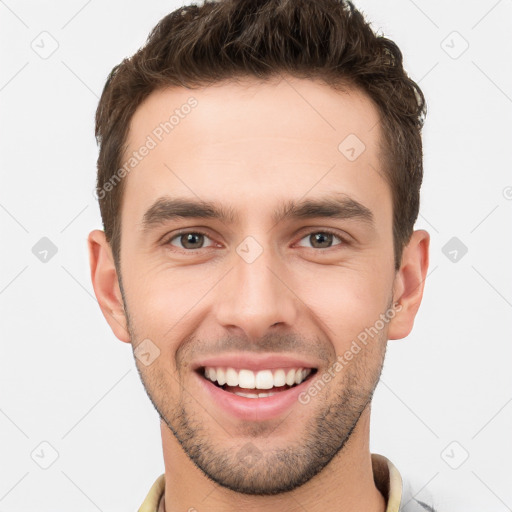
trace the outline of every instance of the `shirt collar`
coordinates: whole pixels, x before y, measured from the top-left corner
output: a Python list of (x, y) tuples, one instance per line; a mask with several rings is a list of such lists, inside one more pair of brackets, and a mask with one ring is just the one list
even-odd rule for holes
[(375, 484), (377, 488), (385, 498), (387, 505), (386, 512), (399, 512), (400, 505), (402, 497), (402, 479), (398, 470), (391, 461), (382, 455), (376, 454), (371, 454), (373, 471)]

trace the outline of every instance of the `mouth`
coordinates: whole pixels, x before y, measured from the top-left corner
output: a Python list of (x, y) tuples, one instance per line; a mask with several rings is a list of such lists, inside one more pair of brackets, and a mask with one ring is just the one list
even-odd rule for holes
[(218, 422), (224, 422), (230, 418), (250, 422), (260, 422), (289, 416), (293, 409), (301, 418), (306, 410), (299, 399), (301, 393), (305, 391), (310, 384), (313, 377), (317, 372), (317, 368), (293, 367), (261, 369), (254, 371), (244, 368), (236, 369), (231, 367), (209, 366), (203, 366), (196, 369), (193, 373), (197, 377), (200, 390), (204, 394), (205, 404), (213, 408), (211, 412), (218, 417)]
[(264, 369), (256, 371), (244, 368), (238, 369), (227, 367), (201, 366), (196, 371), (201, 378), (212, 384), (218, 389), (231, 394), (248, 399), (265, 399), (288, 391), (302, 385), (316, 374), (317, 368), (306, 368), (298, 366), (291, 368), (280, 368)]

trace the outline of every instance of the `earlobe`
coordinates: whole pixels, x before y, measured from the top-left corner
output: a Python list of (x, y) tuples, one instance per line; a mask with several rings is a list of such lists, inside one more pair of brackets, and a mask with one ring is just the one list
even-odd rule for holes
[(421, 303), (429, 261), (429, 247), (430, 237), (427, 231), (421, 230), (414, 231), (408, 244), (404, 247), (400, 269), (398, 270), (395, 278), (393, 302), (400, 304), (396, 314), (389, 324), (388, 335), (388, 339), (401, 339), (407, 336), (411, 332), (417, 312)]
[(91, 279), (94, 291), (102, 312), (109, 325), (117, 338), (124, 342), (129, 343), (130, 338), (126, 322), (126, 318), (116, 270), (110, 246), (106, 239), (104, 231), (98, 230), (93, 230), (88, 237), (88, 244)]

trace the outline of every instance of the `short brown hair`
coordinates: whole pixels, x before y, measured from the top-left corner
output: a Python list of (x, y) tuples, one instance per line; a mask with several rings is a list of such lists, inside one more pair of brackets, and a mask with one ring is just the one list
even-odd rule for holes
[(106, 237), (111, 246), (116, 265), (120, 262), (121, 205), (124, 179), (115, 186), (108, 186), (121, 164), (131, 119), (138, 106), (155, 90), (170, 86), (194, 88), (244, 77), (253, 77), (263, 80), (277, 77), (282, 73), (301, 78), (319, 79), (335, 88), (345, 85), (357, 87), (369, 96), (378, 107), (382, 126), (385, 176), (391, 188), (393, 200), (393, 227), (395, 267), (399, 268), (403, 248), (409, 240), (419, 211), (419, 193), (423, 174), (421, 130), (426, 112), (424, 96), (418, 85), (406, 74), (402, 64), (402, 53), (394, 42), (374, 32), (364, 17), (348, 0), (206, 0), (203, 4), (184, 6), (165, 16), (152, 30), (144, 47), (114, 67), (107, 79), (96, 113), (96, 138), (99, 145), (98, 171), (96, 188)]

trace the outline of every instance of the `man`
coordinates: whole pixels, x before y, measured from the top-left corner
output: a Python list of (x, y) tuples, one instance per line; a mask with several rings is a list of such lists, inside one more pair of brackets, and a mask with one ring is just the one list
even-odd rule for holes
[(93, 287), (104, 316), (117, 337), (133, 346), (137, 368), (149, 397), (160, 416), (165, 472), (154, 484), (139, 511), (364, 511), (433, 510), (403, 492), (401, 476), (389, 459), (369, 452), (370, 401), (380, 376), (388, 340), (408, 336), (421, 301), (428, 264), (429, 234), (413, 228), (418, 213), (422, 168), (421, 128), (425, 111), (423, 93), (403, 70), (401, 52), (391, 40), (375, 35), (361, 14), (350, 3), (337, 0), (223, 0), (178, 9), (160, 21), (141, 50), (114, 68), (105, 86), (96, 114), (96, 135), (100, 145), (97, 190), (105, 231), (93, 230), (88, 239)]

